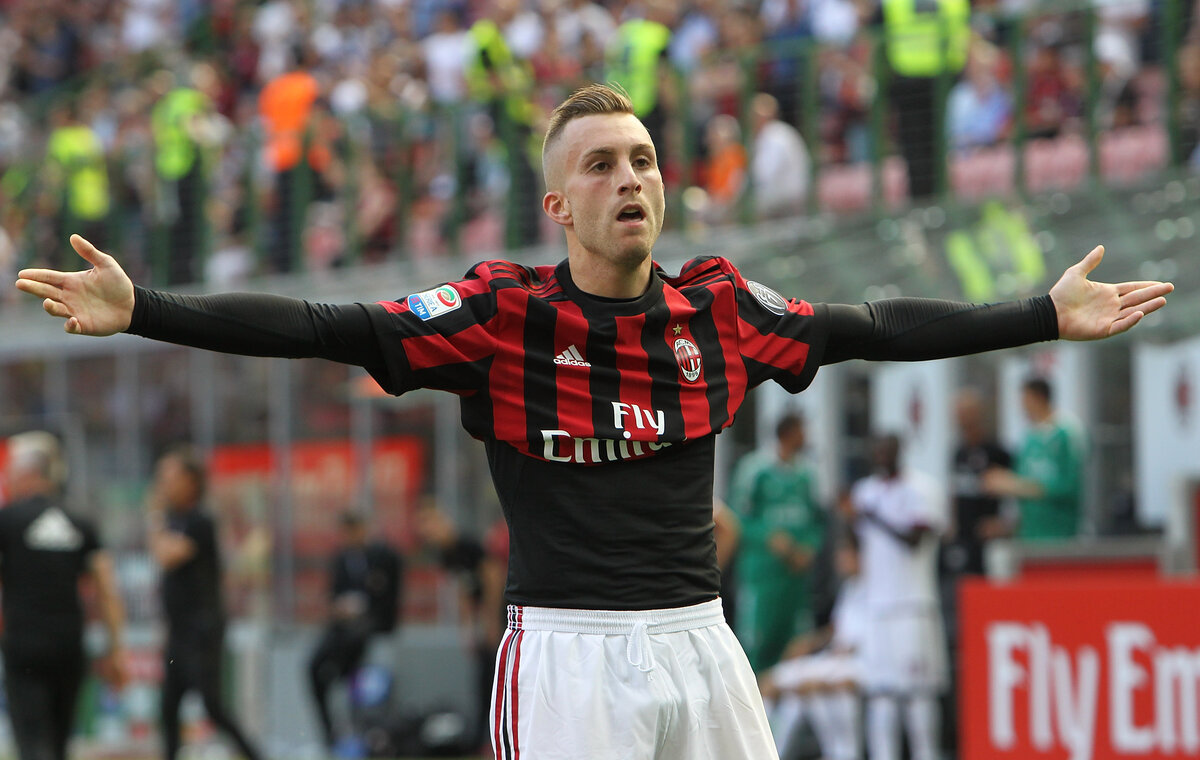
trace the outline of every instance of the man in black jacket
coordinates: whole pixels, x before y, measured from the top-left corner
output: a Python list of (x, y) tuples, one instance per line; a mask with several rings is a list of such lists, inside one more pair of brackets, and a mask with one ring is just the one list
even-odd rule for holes
[(206, 482), (206, 467), (190, 449), (180, 448), (168, 452), (158, 460), (150, 507), (148, 544), (150, 551), (163, 570), (162, 595), (168, 630), (164, 654), (164, 678), (161, 695), (161, 716), (166, 760), (175, 760), (181, 744), (179, 710), (184, 694), (193, 689), (199, 692), (210, 720), (229, 736), (248, 760), (261, 758), (223, 704), (221, 697), (221, 663), (226, 619), (221, 592), (222, 574), (216, 523), (202, 506)]
[(380, 541), (368, 541), (367, 527), (362, 515), (347, 511), (341, 517), (341, 547), (330, 564), (330, 619), (310, 660), (309, 673), (311, 686), (327, 746), (332, 747), (336, 739), (327, 701), (328, 691), (335, 682), (353, 674), (361, 664), (371, 637), (394, 629), (398, 613), (402, 568), (400, 556), (388, 545)]
[(101, 675), (119, 687), (125, 678), (122, 645), (124, 613), (111, 558), (100, 546), (94, 526), (62, 509), (60, 492), (67, 472), (57, 440), (49, 433), (34, 430), (9, 438), (5, 488), (10, 501), (0, 513), (0, 584), (3, 588), (5, 686), (15, 740), (20, 760), (64, 760), (74, 718), (77, 694), (87, 666), (83, 646), (84, 615), (79, 593), (79, 578), (88, 576), (95, 584), (99, 612), (108, 633), (109, 652), (99, 664)]

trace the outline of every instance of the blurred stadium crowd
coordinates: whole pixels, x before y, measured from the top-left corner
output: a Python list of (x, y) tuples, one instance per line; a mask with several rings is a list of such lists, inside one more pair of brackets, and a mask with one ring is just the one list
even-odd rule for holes
[[(903, 164), (893, 156), (902, 128), (887, 113), (880, 10), (869, 0), (820, 0), (592, 2), (588, 0), (270, 0), (266, 2), (131, 0), (7, 0), (0, 13), (0, 272), (29, 263), (63, 263), (65, 230), (78, 229), (119, 254), (137, 279), (174, 284), (204, 280), (221, 287), (251, 274), (327, 268), (353, 262), (436, 256), (446, 250), (514, 247), (554, 239), (538, 213), (540, 174), (533, 140), (552, 105), (583, 82), (615, 78), (627, 86), (656, 133), (679, 227), (718, 224), (793, 213), (855, 210), (906, 198)], [(971, 36), (961, 78), (953, 69), (941, 78), (936, 113), (944, 113), (947, 166), (935, 189), (972, 197), (1081, 182), (1092, 169), (1119, 179), (1168, 163), (1200, 162), (1200, 25), (1193, 0), (1114, 0), (1047, 6), (1012, 0), (990, 0), (970, 5)]]

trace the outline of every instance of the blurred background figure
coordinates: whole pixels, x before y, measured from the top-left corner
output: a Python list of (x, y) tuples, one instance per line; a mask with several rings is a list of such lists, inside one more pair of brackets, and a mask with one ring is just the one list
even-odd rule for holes
[(760, 681), (780, 756), (786, 760), (795, 756), (793, 751), (801, 721), (806, 719), (813, 726), (824, 760), (859, 760), (861, 756), (861, 720), (862, 646), (868, 623), (866, 599), (859, 577), (858, 539), (852, 529), (845, 527), (837, 532), (835, 558), (839, 587), (829, 623), (791, 642), (780, 663), (769, 670)]
[(1056, 415), (1052, 400), (1052, 388), (1046, 380), (1037, 377), (1026, 380), (1022, 387), (1022, 408), (1031, 426), (1024, 438), (1017, 454), (1015, 471), (996, 467), (984, 473), (983, 486), (986, 492), (997, 497), (1016, 497), (1020, 511), (1015, 525), (1010, 521), (986, 530), (993, 536), (1015, 534), (1019, 539), (1032, 541), (1069, 539), (1079, 534), (1080, 529), (1084, 459), (1086, 444), (1079, 429)]
[(750, 177), (756, 215), (763, 219), (784, 218), (803, 213), (809, 190), (811, 163), (808, 150), (800, 133), (795, 127), (780, 119), (779, 103), (771, 94), (759, 93), (751, 100), (751, 114), (754, 131), (750, 164)]
[(706, 222), (713, 225), (724, 225), (736, 221), (747, 182), (747, 156), (743, 144), (740, 124), (734, 117), (726, 114), (718, 114), (709, 121), (705, 130), (705, 144), (707, 148), (707, 159), (704, 166), (704, 188), (707, 200), (703, 215)]
[(984, 551), (987, 539), (1004, 531), (996, 526), (1003, 524), (1000, 498), (984, 489), (984, 475), (994, 468), (1011, 469), (1012, 457), (997, 441), (989, 423), (983, 395), (976, 389), (968, 388), (958, 394), (953, 404), (958, 431), (958, 441), (954, 452), (951, 496), (953, 505), (951, 530), (943, 549), (943, 566), (952, 576), (984, 574)]
[(471, 99), (485, 108), (506, 151), (509, 176), (509, 203), (505, 236), (506, 247), (512, 248), (535, 244), (540, 238), (540, 195), (541, 181), (536, 170), (541, 141), (535, 137), (534, 125), (537, 113), (533, 97), (533, 73), (528, 61), (515, 55), (504, 33), (520, 12), (520, 0), (497, 0), (492, 14), (475, 22), (468, 31), (467, 54), (465, 72), (468, 93)]
[(901, 443), (897, 435), (880, 435), (871, 444), (875, 473), (855, 484), (850, 497), (861, 546), (861, 577), (869, 613), (869, 624), (863, 650), (864, 688), (868, 697), (867, 743), (870, 760), (898, 760), (901, 756), (900, 728), (903, 723), (912, 760), (936, 760), (941, 756), (940, 741), (941, 710), (939, 700), (950, 676), (938, 598), (936, 567), (939, 538), (945, 529), (944, 505), (934, 486), (920, 475), (900, 470)]
[(1013, 110), (1012, 97), (999, 78), (1000, 53), (988, 43), (977, 41), (971, 47), (963, 78), (958, 81), (949, 92), (946, 107), (946, 132), (950, 146), (958, 150), (988, 147), (998, 143), (1007, 136), (1012, 124)]
[[(51, 116), (51, 131), (46, 144), (46, 161), (44, 172), (45, 189), (55, 209), (57, 237), (63, 239), (73, 233), (94, 234), (101, 240), (108, 240), (106, 225), (111, 203), (111, 198), (105, 146), (96, 133), (81, 117), (77, 104), (67, 103), (56, 106)], [(48, 266), (60, 265), (61, 246), (43, 253)]]
[(219, 95), (220, 84), (217, 73), (211, 65), (197, 63), (190, 69), (188, 82), (172, 88), (159, 99), (152, 111), (151, 122), (155, 145), (155, 163), (161, 195), (158, 205), (161, 221), (167, 228), (166, 281), (171, 284), (187, 283), (202, 279), (196, 263), (203, 260), (207, 226), (206, 198), (214, 148), (228, 136), (229, 125), (215, 110), (214, 98)]
[(475, 661), (475, 714), (473, 718), (472, 744), (486, 753), (490, 748), (488, 741), (489, 713), (496, 655), (506, 626), (507, 612), (504, 594), (507, 572), (508, 548), (508, 529), (502, 517), (493, 523), (481, 540), (463, 531), (432, 502), (427, 502), (418, 513), (417, 532), (423, 544), (436, 551), (440, 566), (458, 579), (461, 621), (468, 638), (467, 645)]
[(172, 449), (159, 458), (151, 488), (148, 515), (148, 542), (150, 553), (162, 569), (162, 602), (167, 624), (167, 635), (163, 653), (164, 678), (161, 689), (161, 709), (162, 735), (165, 760), (175, 760), (181, 747), (180, 708), (184, 695), (192, 689), (200, 693), (208, 718), (232, 740), (247, 760), (262, 758), (223, 703), (221, 685), (226, 620), (222, 592), (222, 570), (216, 522), (203, 506), (207, 477), (205, 465), (188, 447)]
[(912, 0), (882, 0), (881, 11), (886, 56), (890, 69), (889, 93), (897, 122), (897, 139), (907, 167), (909, 197), (919, 203), (940, 189), (938, 146), (943, 145), (944, 124), (938, 117), (936, 91), (939, 78), (956, 76), (966, 63), (970, 34), (970, 3), (966, 0), (935, 0), (931, 3)]
[(673, 86), (668, 66), (673, 30), (678, 20), (678, 12), (674, 0), (651, 0), (640, 7), (644, 16), (626, 19), (616, 30), (607, 48), (605, 79), (620, 86), (628, 93), (636, 115), (646, 127), (657, 150), (660, 165), (665, 165), (670, 154), (671, 141), (667, 138), (666, 124), (672, 98)]
[(340, 680), (351, 678), (362, 664), (372, 637), (395, 630), (399, 613), (402, 588), (403, 564), (401, 556), (390, 544), (379, 538), (372, 539), (365, 516), (348, 510), (340, 516), (340, 548), (329, 564), (329, 616), (321, 636), (310, 658), (308, 669), (313, 701), (317, 709), (326, 746), (333, 750), (338, 740), (328, 702), (330, 689)]
[(324, 142), (319, 125), (323, 92), (319, 81), (310, 70), (315, 55), (305, 46), (298, 46), (293, 53), (294, 62), (290, 69), (267, 82), (258, 96), (258, 106), (265, 130), (267, 162), (275, 177), (270, 243), (271, 268), (278, 272), (289, 272), (303, 262), (300, 234), (307, 205), (322, 192), (320, 184), (332, 161), (330, 146)]
[(809, 569), (824, 534), (824, 516), (816, 500), (811, 469), (801, 457), (806, 441), (804, 420), (797, 415), (787, 414), (777, 422), (775, 450), (750, 452), (738, 463), (731, 480), (729, 504), (741, 523), (741, 538), (736, 562), (737, 594), (737, 624), (734, 629), (755, 672), (761, 672), (777, 663), (793, 636), (813, 628), (812, 593)]
[(77, 697), (85, 675), (84, 610), (79, 591), (81, 578), (93, 582), (99, 615), (106, 629), (108, 652), (99, 662), (99, 673), (118, 689), (125, 680), (123, 640), (124, 608), (117, 586), (112, 559), (101, 546), (93, 524), (66, 511), (61, 501), (67, 468), (58, 440), (48, 432), (32, 431), (9, 437), (5, 489), (8, 501), (0, 513), (0, 582), (3, 588), (4, 639), (3, 652), (6, 700), (19, 760), (65, 760), (78, 706)]

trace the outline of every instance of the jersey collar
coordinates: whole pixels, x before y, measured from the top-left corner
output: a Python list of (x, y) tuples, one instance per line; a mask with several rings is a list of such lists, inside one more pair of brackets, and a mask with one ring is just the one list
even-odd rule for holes
[(579, 289), (571, 277), (568, 260), (564, 259), (556, 266), (556, 277), (568, 298), (589, 315), (613, 317), (630, 316), (644, 313), (659, 303), (663, 297), (663, 282), (660, 276), (660, 267), (656, 264), (652, 264), (649, 287), (641, 296), (633, 299), (614, 299), (591, 295)]

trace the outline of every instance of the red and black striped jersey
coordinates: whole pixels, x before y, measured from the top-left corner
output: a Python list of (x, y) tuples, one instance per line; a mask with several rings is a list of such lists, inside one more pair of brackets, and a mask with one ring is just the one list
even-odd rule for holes
[(746, 279), (724, 258), (691, 260), (676, 277), (655, 267), (646, 294), (634, 300), (601, 299), (579, 291), (566, 264), (532, 268), (501, 261), (479, 263), (464, 279), (392, 302), (371, 314), (386, 366), (372, 370), (384, 389), (397, 394), (421, 386), (459, 393), (463, 424), (472, 435), (485, 441), (493, 479), (511, 532), (507, 596), (513, 603), (561, 608), (648, 609), (684, 606), (716, 598), (720, 585), (712, 533), (714, 435), (730, 424), (750, 388), (770, 378), (797, 392), (808, 385), (816, 371), (827, 331), (825, 314)]
[(807, 386), (819, 365), (854, 358), (919, 361), (1019, 345), (1058, 337), (1056, 309), (1049, 295), (1001, 304), (970, 304), (924, 299), (894, 299), (855, 306), (788, 301), (762, 285), (747, 281), (725, 259), (692, 260), (673, 278), (655, 266), (646, 294), (631, 300), (598, 299), (578, 291), (567, 266), (530, 268), (504, 262), (481, 263), (463, 279), (391, 303), (328, 305), (264, 294), (181, 295), (136, 288), (129, 332), (181, 344), (254, 356), (320, 357), (363, 366), (393, 394), (423, 386), (459, 393), (465, 428), (485, 443), (492, 476), (510, 528), (509, 597), (515, 604), (596, 609), (647, 609), (682, 606), (715, 598), (720, 588), (711, 523), (715, 434), (731, 423), (749, 388), (770, 378), (794, 392)]
[(655, 266), (646, 294), (634, 300), (607, 300), (581, 293), (571, 280), (568, 265), (528, 267), (502, 261), (481, 262), (463, 279), (383, 305), (389, 314), (387, 323), (375, 325), (389, 366), (376, 377), (387, 391), (398, 394), (419, 386), (447, 390), (461, 395), (463, 424), (473, 437), (503, 441), (529, 456), (548, 461), (590, 464), (654, 456), (664, 448), (719, 432), (731, 423), (749, 388), (771, 378), (795, 393), (809, 384), (819, 362), (810, 360), (815, 346), (823, 345), (821, 322), (808, 302), (785, 299), (761, 284), (745, 280), (728, 260), (714, 257), (691, 260), (674, 278)]

